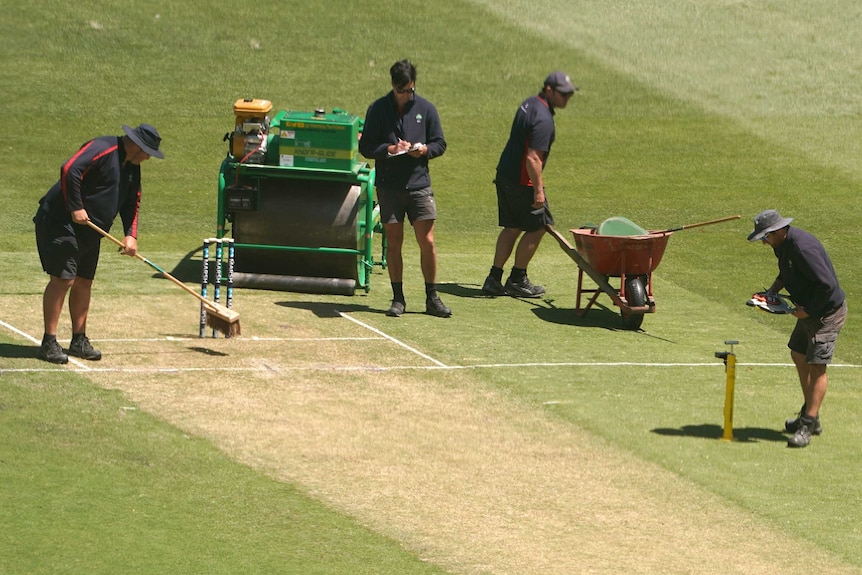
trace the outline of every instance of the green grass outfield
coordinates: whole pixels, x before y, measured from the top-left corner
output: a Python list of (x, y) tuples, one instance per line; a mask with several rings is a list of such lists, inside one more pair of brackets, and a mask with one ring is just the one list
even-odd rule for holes
[[(356, 2), (150, 3), (36, 1), (5, 6), (2, 20), (0, 206), (0, 573), (749, 573), (793, 573), (801, 563), (824, 573), (862, 573), (862, 543), (857, 496), (862, 325), (854, 312), (862, 281), (858, 260), (862, 85), (861, 9), (855, 2), (560, 2), (549, 0)], [(417, 90), (439, 108), (450, 149), (430, 167), (438, 204), (437, 237), (442, 298), (455, 312), (447, 322), (410, 312), (398, 321), (383, 317), (390, 295), (385, 270), (375, 269), (370, 293), (348, 297), (237, 290), (244, 335), (235, 341), (195, 339), (196, 303), (136, 261), (102, 256), (90, 325), (91, 338), (106, 353), (103, 362), (54, 367), (34, 359), (44, 277), (39, 268), (30, 221), (38, 199), (55, 181), (59, 166), (84, 140), (145, 121), (159, 127), (167, 160), (145, 162), (140, 250), (170, 270), (214, 233), (217, 176), (237, 97), (267, 98), (278, 109), (342, 108), (359, 115), (388, 88), (388, 66), (404, 56), (418, 64)], [(654, 279), (658, 312), (645, 318), (642, 332), (621, 331), (613, 308), (574, 317), (576, 267), (551, 239), (545, 239), (529, 271), (549, 292), (539, 301), (478, 298), (497, 234), (492, 172), (516, 107), (555, 68), (569, 72), (581, 90), (557, 116), (557, 141), (546, 172), (550, 203), (561, 231), (618, 214), (657, 230), (740, 213), (737, 221), (675, 233)], [(849, 299), (851, 315), (839, 342), (823, 416), (825, 432), (803, 451), (786, 450), (779, 424), (798, 408), (800, 395), (785, 347), (791, 321), (744, 307), (746, 297), (770, 283), (776, 268), (770, 249), (745, 241), (754, 214), (775, 207), (825, 242)], [(737, 442), (720, 442), (725, 372), (713, 353), (740, 339), (735, 418)], [(408, 311), (421, 310), (422, 286), (415, 245), (408, 242), (405, 256)]]

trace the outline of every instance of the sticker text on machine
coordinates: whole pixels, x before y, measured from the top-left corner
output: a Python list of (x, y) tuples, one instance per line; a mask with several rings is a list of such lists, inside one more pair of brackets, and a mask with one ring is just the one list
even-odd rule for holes
[(281, 166), (295, 166), (295, 157), (300, 157), (309, 162), (325, 163), (330, 160), (348, 159), (349, 152), (343, 152), (335, 150), (327, 149), (294, 148), (282, 151), (294, 152), (286, 154), (282, 153), (279, 157)]
[(344, 131), (350, 128), (350, 125), (340, 124), (330, 124), (319, 122), (311, 123), (292, 121), (285, 121), (282, 125), (283, 128), (311, 129), (318, 130)]

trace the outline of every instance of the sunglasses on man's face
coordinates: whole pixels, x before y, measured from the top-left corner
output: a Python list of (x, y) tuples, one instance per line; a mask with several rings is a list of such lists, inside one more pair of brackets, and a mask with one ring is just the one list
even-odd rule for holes
[(396, 87), (395, 86), (394, 91), (399, 94), (415, 93), (415, 86), (412, 86), (408, 88), (400, 88)]

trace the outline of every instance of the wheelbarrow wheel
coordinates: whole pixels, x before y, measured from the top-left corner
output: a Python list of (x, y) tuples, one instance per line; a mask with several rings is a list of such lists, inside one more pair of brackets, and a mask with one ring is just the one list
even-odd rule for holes
[[(628, 276), (625, 281), (625, 294), (629, 307), (638, 307), (646, 305), (646, 294), (644, 280), (638, 276)], [(622, 322), (625, 329), (636, 330), (640, 328), (644, 318), (644, 313), (628, 313), (622, 312)]]

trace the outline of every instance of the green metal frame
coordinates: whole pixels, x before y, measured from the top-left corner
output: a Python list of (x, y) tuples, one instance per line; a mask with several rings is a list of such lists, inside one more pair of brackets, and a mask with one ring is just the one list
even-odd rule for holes
[[(326, 253), (353, 254), (357, 256), (357, 287), (369, 292), (371, 272), (375, 264), (386, 268), (386, 239), (379, 216), (379, 208), (374, 201), (375, 169), (364, 163), (357, 164), (354, 171), (319, 170), (256, 164), (239, 164), (229, 154), (221, 164), (218, 182), (218, 205), (216, 237), (221, 238), (225, 235), (230, 215), (226, 207), (226, 182), (229, 176), (234, 179), (248, 178), (259, 179), (277, 178), (345, 182), (360, 186), (362, 202), (364, 200), (364, 217), (358, 222), (357, 249), (235, 243), (235, 249), (247, 248), (289, 251), (300, 251)], [(382, 234), (382, 251), (380, 261), (375, 261), (372, 252), (374, 231)]]

